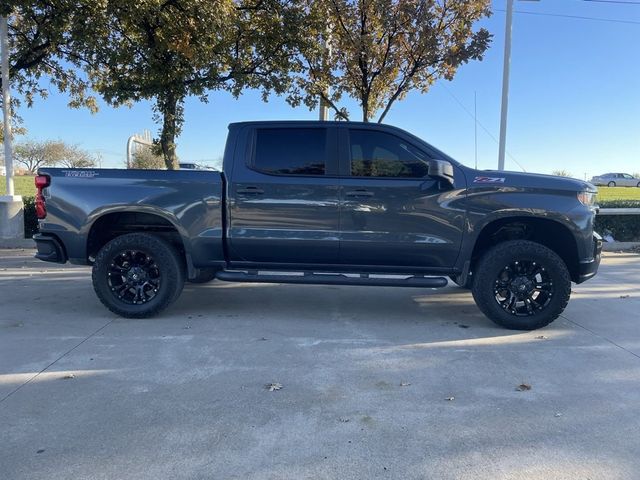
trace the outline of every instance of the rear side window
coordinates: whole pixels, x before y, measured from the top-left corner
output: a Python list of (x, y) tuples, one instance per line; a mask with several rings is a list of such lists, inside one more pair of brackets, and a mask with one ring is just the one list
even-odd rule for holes
[(366, 177), (392, 177), (421, 178), (428, 175), (428, 156), (402, 139), (387, 133), (369, 130), (350, 130), (351, 176)]
[(326, 160), (326, 129), (322, 128), (277, 128), (272, 129), (257, 129), (256, 147), (254, 161), (255, 168), (266, 173), (286, 175), (324, 175)]

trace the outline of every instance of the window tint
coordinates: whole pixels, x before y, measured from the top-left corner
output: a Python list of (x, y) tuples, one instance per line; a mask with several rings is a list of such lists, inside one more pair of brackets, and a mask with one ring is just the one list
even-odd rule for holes
[(416, 148), (399, 138), (391, 134), (381, 132), (364, 130), (350, 130), (351, 176), (380, 177), (394, 177), (421, 178), (427, 176), (428, 172), (427, 156)]
[(267, 173), (280, 174), (309, 175), (323, 175), (325, 171), (326, 143), (326, 129), (322, 128), (309, 129), (302, 128), (257, 129), (256, 150), (254, 164), (256, 168)]

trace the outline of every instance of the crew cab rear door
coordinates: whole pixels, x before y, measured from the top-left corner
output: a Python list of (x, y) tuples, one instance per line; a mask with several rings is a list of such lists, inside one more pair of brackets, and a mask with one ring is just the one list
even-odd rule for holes
[(359, 127), (340, 127), (341, 195), (342, 203), (340, 229), (340, 260), (341, 264), (436, 269), (447, 269), (454, 265), (460, 249), (465, 215), (464, 208), (455, 202), (457, 193), (454, 187), (428, 175), (428, 160), (434, 156), (401, 132), (372, 126)]
[(337, 177), (337, 131), (331, 126), (266, 123), (249, 127), (246, 138), (249, 146), (240, 158), (235, 159), (228, 187), (228, 210), (227, 231), (230, 261), (234, 266), (256, 264), (337, 264), (339, 251), (339, 181)]

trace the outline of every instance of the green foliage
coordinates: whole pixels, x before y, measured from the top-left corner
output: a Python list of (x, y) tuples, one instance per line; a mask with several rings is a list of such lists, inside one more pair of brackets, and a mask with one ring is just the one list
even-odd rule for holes
[(437, 79), (453, 79), (459, 66), (471, 60), (481, 60), (492, 36), (484, 29), (474, 30), (474, 23), (490, 14), (490, 0), (449, 1), (445, 0), (425, 2), (421, 0), (308, 0), (309, 5), (299, 40), (300, 53), (297, 57), (301, 74), (296, 77), (296, 85), (288, 100), (294, 105), (302, 103), (315, 109), (319, 98), (335, 111), (337, 117), (347, 119), (349, 113), (338, 105), (344, 95), (357, 99), (361, 104), (363, 121), (369, 121), (382, 109), (378, 122), (384, 119), (394, 102), (403, 99), (411, 89), (426, 93)]
[(296, 9), (285, 0), (147, 0), (132, 2), (128, 0), (105, 0), (94, 3), (81, 37), (86, 39), (92, 36), (95, 40), (82, 42), (82, 57), (89, 58), (93, 67), (89, 73), (94, 87), (109, 104), (116, 105), (128, 104), (144, 99), (154, 101), (155, 120), (162, 124), (158, 141), (168, 169), (178, 168), (175, 139), (180, 133), (184, 118), (183, 106), (186, 97), (195, 96), (206, 102), (210, 91), (227, 90), (237, 96), (247, 87), (262, 89), (264, 98), (271, 90), (282, 94), (289, 84), (288, 73), (292, 51), (289, 27), (296, 15)]
[(38, 220), (36, 215), (35, 204), (35, 197), (31, 196), (26, 196), (28, 197), (23, 197), (24, 207), (24, 232), (25, 238), (31, 238), (34, 234), (38, 233)]
[(617, 241), (640, 241), (640, 215), (597, 215), (594, 228), (599, 234), (609, 234)]
[[(89, 108), (92, 112), (98, 110), (95, 98), (89, 94), (89, 81), (77, 67), (87, 65), (74, 44), (86, 40), (82, 35), (90, 35), (89, 31), (83, 30), (87, 16), (87, 6), (93, 3), (89, 0), (5, 0), (2, 4), (2, 11), (9, 15), (10, 78), (12, 86), (26, 102), (27, 106), (31, 106), (36, 96), (47, 98), (52, 86), (58, 90), (69, 94), (69, 106), (75, 108), (83, 106)], [(12, 102), (17, 107), (20, 103), (18, 98), (14, 98)]]
[[(610, 234), (617, 241), (640, 241), (640, 215), (596, 215), (595, 230), (602, 234)], [(598, 202), (600, 208), (640, 208), (640, 199), (636, 200), (607, 200)]]
[[(14, 114), (13, 113), (12, 118), (11, 127), (12, 139), (19, 135), (25, 135), (27, 132), (26, 128), (23, 126), (23, 122), (22, 118)], [(4, 128), (4, 123), (0, 118), (0, 145), (4, 142), (5, 129)], [(0, 99), (0, 106), (2, 105), (2, 101)], [(13, 104), (17, 103), (12, 101), (11, 103)]]
[(152, 148), (138, 148), (133, 154), (131, 164), (128, 168), (135, 169), (162, 169), (166, 168), (163, 157), (155, 152)]
[(603, 200), (597, 202), (600, 208), (640, 208), (640, 199), (636, 200), (626, 200)]

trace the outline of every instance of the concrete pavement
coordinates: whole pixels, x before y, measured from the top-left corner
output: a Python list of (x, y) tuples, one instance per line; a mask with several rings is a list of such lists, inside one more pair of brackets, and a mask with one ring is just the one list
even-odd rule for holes
[[(495, 326), (478, 312), (468, 292), (454, 287), (438, 290), (351, 287), (232, 284), (188, 285), (179, 301), (157, 319), (129, 320), (116, 317), (102, 307), (93, 294), (88, 268), (52, 265), (33, 260), (31, 251), (0, 250), (0, 479), (156, 479), (160, 478), (201, 479), (370, 479), (638, 479), (640, 459), (640, 255), (606, 253), (599, 276), (576, 288), (564, 316), (548, 327), (534, 332), (512, 332)], [(281, 383), (283, 389), (269, 393), (264, 384)], [(517, 391), (521, 383), (531, 384), (531, 391)]]

